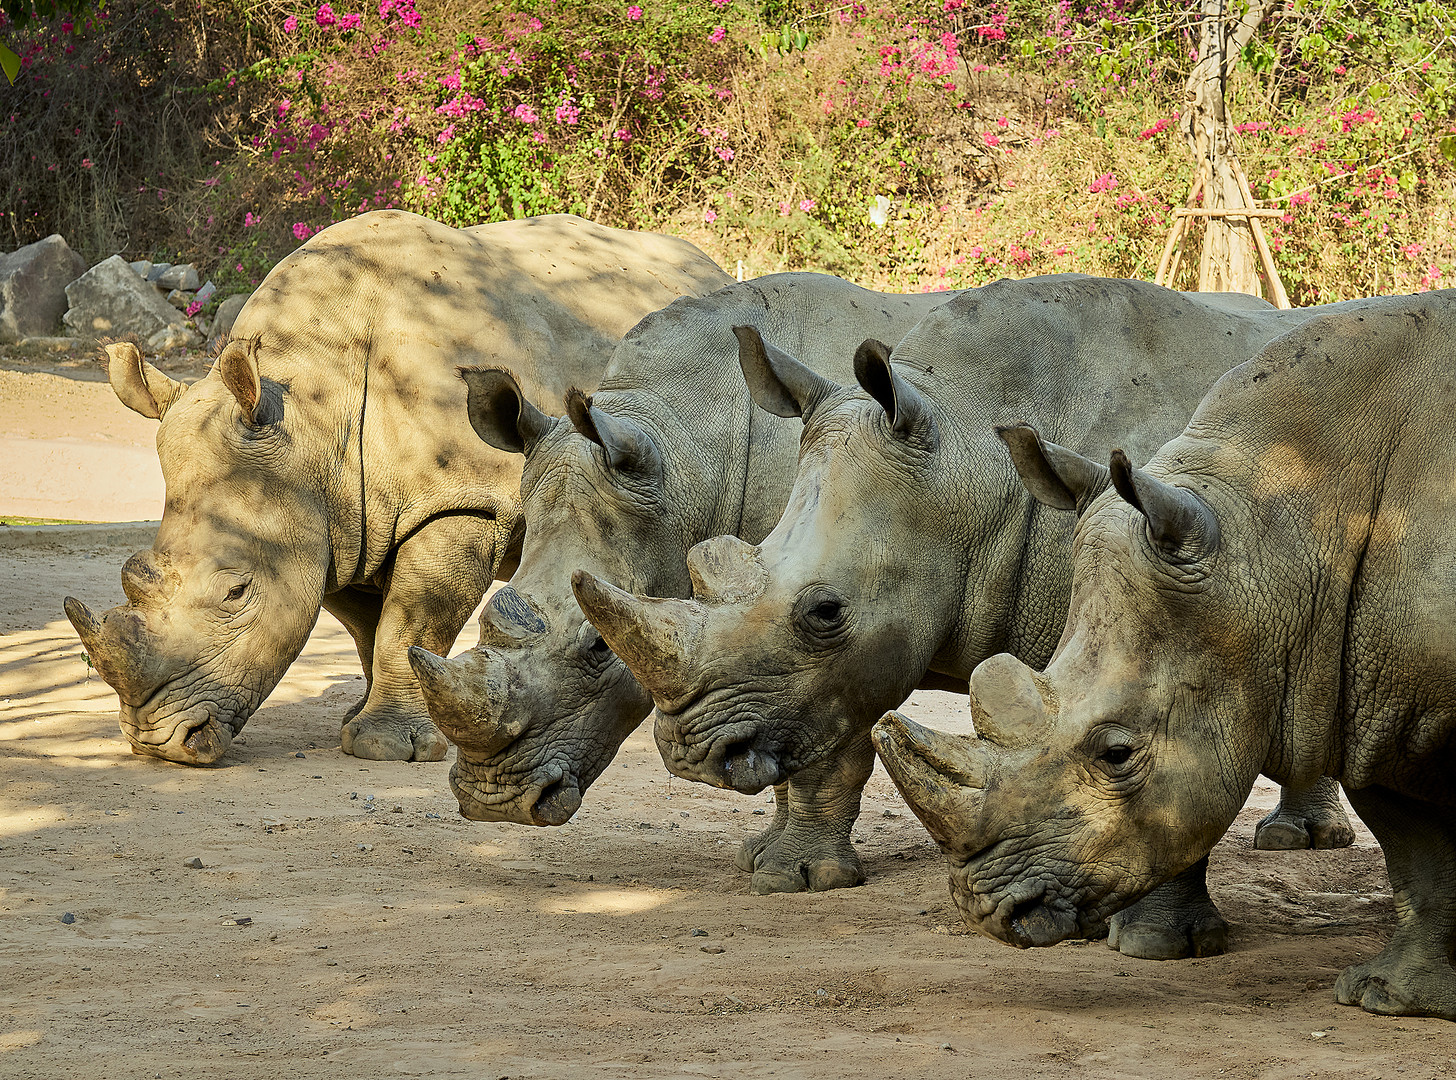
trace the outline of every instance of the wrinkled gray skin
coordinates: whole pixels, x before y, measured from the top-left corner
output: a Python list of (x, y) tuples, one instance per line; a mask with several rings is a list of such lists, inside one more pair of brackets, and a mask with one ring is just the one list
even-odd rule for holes
[(157, 438), (167, 500), (154, 547), (132, 557), (121, 571), (128, 603), (98, 616), (72, 597), (65, 607), (97, 670), (119, 692), (121, 728), (136, 752), (190, 764), (215, 763), (300, 652), (322, 606), (337, 616), (354, 637), (369, 685), (366, 697), (343, 719), (344, 751), (364, 758), (438, 760), (447, 746), (428, 718), (404, 653), (411, 643), (447, 648), (494, 576), (510, 573), (520, 541), (519, 460), (483, 445), (468, 425), (458, 364), (509, 359), (532, 392), (553, 400), (571, 385), (592, 385), (619, 337), (644, 314), (684, 294), (703, 294), (730, 281), (704, 254), (680, 239), (608, 229), (566, 214), (456, 230), (412, 214), (390, 211), (363, 215), (324, 230), (276, 266), (244, 307), (210, 374), (190, 386), (173, 381), (125, 343), (107, 347), (110, 381), (124, 404), (161, 422)]
[[(1289, 785), (1336, 777), (1385, 851), (1398, 921), (1389, 945), (1371, 961), (1347, 969), (1336, 982), (1336, 1000), (1380, 1013), (1456, 1018), (1456, 595), (1456, 438), (1456, 291), (1353, 302), (1284, 336), (1217, 382), (1184, 431), (1139, 470), (1114, 453), (1111, 490), (1094, 499), (1078, 525), (1071, 610), (1056, 652), (1042, 673), (1005, 654), (984, 661), (970, 679), (977, 739), (931, 733), (891, 713), (875, 728), (875, 742), (891, 774), (951, 858), (953, 895), (971, 926), (1016, 945), (1046, 945), (1078, 933), (1204, 856), (1238, 812), (1259, 772)], [(1029, 459), (1021, 468), (1033, 492), (1055, 480), (1077, 494), (1089, 464), (1068, 457)]]
[[(613, 593), (613, 607), (586, 613), (656, 698), (656, 738), (669, 769), (686, 778), (749, 792), (790, 781), (794, 793), (769, 832), (747, 844), (738, 857), (759, 892), (827, 888), (864, 879), (849, 835), (873, 761), (868, 730), (882, 714), (935, 676), (960, 689), (977, 661), (1006, 650), (1035, 663), (1048, 657), (1064, 619), (1070, 588), (1070, 517), (1044, 510), (1023, 492), (994, 428), (1027, 419), (1076, 447), (1104, 451), (1117, 439), (1145, 455), (1181, 429), (1212, 381), (1308, 313), (1281, 312), (1252, 297), (1183, 295), (1145, 283), (1069, 276), (989, 284), (939, 308), (903, 340), (890, 358), (864, 349), (857, 359), (858, 387), (810, 380), (789, 361), (745, 371), (757, 401), (769, 411), (805, 417), (795, 490), (779, 523), (756, 548), (740, 544), (736, 556), (758, 576), (755, 586), (730, 596), (699, 589), (691, 602), (668, 604)], [(1202, 898), (1112, 929), (1119, 949), (1158, 958), (1221, 950), (1224, 929), (1199, 877), (1190, 888)], [(1307, 797), (1317, 843), (1349, 843), (1353, 837), (1331, 790)]]
[(567, 822), (621, 743), (651, 710), (651, 699), (583, 617), (573, 587), (574, 569), (668, 596), (687, 596), (696, 578), (723, 571), (701, 553), (683, 565), (689, 549), (708, 537), (731, 533), (757, 541), (779, 517), (793, 481), (800, 425), (754, 409), (741, 375), (740, 349), (792, 350), (828, 378), (847, 378), (853, 349), (868, 336), (895, 341), (947, 296), (897, 296), (870, 292), (831, 276), (781, 273), (724, 289), (703, 299), (679, 301), (645, 319), (622, 341), (592, 398), (569, 394), (566, 419), (544, 417), (504, 370), (470, 372), (470, 414), (480, 436), (498, 448), (526, 453), (521, 495), (527, 528), (520, 568), (482, 613), (480, 646), (447, 661), (420, 647), (410, 651), (432, 718), (459, 749), (450, 780), (464, 817), (554, 826)]

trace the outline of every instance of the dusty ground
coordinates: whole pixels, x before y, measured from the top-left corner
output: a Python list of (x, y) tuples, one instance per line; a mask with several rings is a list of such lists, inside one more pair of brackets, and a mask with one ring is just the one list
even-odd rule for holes
[[(1444, 1021), (1383, 1019), (1334, 1004), (1331, 987), (1342, 966), (1374, 954), (1388, 934), (1391, 901), (1379, 852), (1366, 832), (1349, 851), (1282, 854), (1251, 850), (1252, 825), (1276, 797), (1264, 784), (1214, 855), (1214, 891), (1235, 928), (1227, 957), (1167, 963), (1128, 960), (1095, 942), (1024, 953), (959, 931), (938, 854), (882, 773), (875, 773), (857, 832), (871, 882), (833, 894), (753, 897), (729, 860), (740, 838), (764, 824), (765, 801), (669, 780), (645, 729), (633, 736), (571, 825), (551, 831), (460, 820), (445, 783), (448, 764), (361, 763), (338, 752), (338, 719), (363, 686), (348, 636), (325, 614), (302, 656), (219, 768), (196, 770), (132, 756), (115, 726), (113, 693), (88, 672), (59, 601), (71, 593), (100, 608), (121, 601), (118, 571), (127, 549), (0, 549), (0, 1076), (7, 1078), (550, 1077), (1164, 1077), (1426, 1077), (1456, 1075), (1456, 1028)], [(105, 387), (74, 378), (95, 371), (36, 362), (0, 370), (0, 437), (28, 437), (51, 402), (66, 402), (66, 430), (41, 427), (41, 438), (120, 431), (129, 418)], [(959, 698), (922, 692), (908, 710), (935, 725), (965, 729)], [(15, 512), (0, 486), (0, 516)]]

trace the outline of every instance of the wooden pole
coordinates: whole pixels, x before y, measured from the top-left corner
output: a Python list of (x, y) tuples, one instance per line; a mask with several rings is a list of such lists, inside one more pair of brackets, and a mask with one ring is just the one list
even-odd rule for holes
[[(1292, 307), (1274, 262), (1273, 257), (1263, 230), (1259, 216), (1283, 215), (1280, 211), (1266, 211), (1256, 216), (1251, 214), (1248, 218), (1263, 264), (1266, 276), (1275, 306), (1281, 309), (1288, 309)], [(1231, 162), (1232, 168), (1247, 205), (1252, 208), (1255, 204), (1250, 185), (1238, 160), (1235, 156)]]
[[(1187, 233), (1188, 221), (1186, 214), (1179, 214), (1175, 209), (1175, 219), (1155, 277), (1155, 284), (1171, 287), (1175, 275), (1181, 258), (1181, 242)], [(1205, 163), (1201, 161), (1183, 210), (1192, 209), (1202, 194), (1205, 183), (1206, 169)]]

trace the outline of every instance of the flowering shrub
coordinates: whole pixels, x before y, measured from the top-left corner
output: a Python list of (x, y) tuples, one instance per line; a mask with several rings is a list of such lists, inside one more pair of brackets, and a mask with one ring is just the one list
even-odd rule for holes
[[(215, 281), (245, 288), (282, 254), (334, 221), (375, 208), (405, 207), (457, 226), (532, 213), (573, 211), (616, 225), (681, 231), (729, 265), (742, 258), (751, 273), (787, 268), (829, 269), (884, 286), (954, 288), (1004, 276), (1070, 270), (1149, 278), (1193, 171), (1177, 122), (1193, 41), (1189, 0), (898, 0), (887, 8), (809, 0), (534, 0), (460, 8), (426, 0), (109, 0), (106, 11), (76, 18), (60, 12), (8, 32), (25, 66), (8, 102), (1, 172), (13, 197), (0, 210), (7, 249), (59, 230), (94, 261), (108, 254), (186, 258), (213, 268)], [(1456, 166), (1456, 71), (1433, 26), (1456, 24), (1456, 4), (1290, 1), (1255, 38), (1229, 86), (1239, 152), (1257, 196), (1288, 212), (1264, 223), (1295, 302), (1451, 284), (1456, 266), (1449, 225)], [(201, 44), (184, 28), (210, 26)]]

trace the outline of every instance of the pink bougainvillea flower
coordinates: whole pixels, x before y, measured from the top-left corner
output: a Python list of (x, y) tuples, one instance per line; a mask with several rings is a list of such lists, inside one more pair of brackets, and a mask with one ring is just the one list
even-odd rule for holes
[(296, 15), (289, 15), (283, 22), (282, 27), (285, 32), (289, 34), (293, 34), (297, 32), (298, 21)]
[(531, 138), (532, 142), (541, 143), (547, 141), (547, 136), (542, 130), (537, 130), (532, 133)]
[(443, 144), (448, 143), (455, 133), (455, 124), (449, 124), (441, 131), (437, 137), (437, 142)]
[(281, 117), (287, 112), (291, 105), (291, 99), (282, 99), (278, 104), (277, 108), (278, 114)]
[(1118, 182), (1115, 177), (1111, 172), (1107, 172), (1100, 175), (1093, 181), (1089, 187), (1089, 192), (1094, 194), (1114, 189), (1118, 186)]
[(569, 125), (577, 125), (581, 109), (575, 105), (573, 98), (568, 98), (555, 108), (555, 118), (557, 122)]
[(345, 31), (352, 30), (361, 25), (363, 18), (362, 14), (356, 13), (349, 13), (341, 16), (339, 20), (339, 26), (340, 30)]
[(712, 208), (705, 210), (704, 217), (704, 222), (711, 224), (718, 218), (716, 213)]
[(800, 201), (799, 208), (801, 211), (808, 212), (813, 210), (817, 204), (814, 200), (806, 198)]
[(292, 233), (296, 239), (302, 241), (313, 235), (314, 231), (310, 226), (303, 222), (296, 222), (292, 228)]
[(723, 41), (726, 35), (725, 27), (720, 26), (716, 26), (709, 36), (710, 42), (719, 43)]
[(627, 11), (627, 16), (630, 21), (640, 21), (643, 16), (643, 11), (641, 7), (636, 5), (631, 5)]
[(778, 204), (778, 212), (780, 217), (788, 217), (790, 213), (790, 204), (786, 201), (780, 201)]
[(615, 138), (625, 143), (630, 141), (632, 137), (630, 131), (624, 127), (615, 131)]
[(244, 225), (246, 227), (252, 227), (260, 223), (260, 219), (256, 217), (251, 211), (245, 212)]
[(202, 309), (204, 305), (201, 301), (194, 300), (188, 304), (184, 312), (187, 318), (191, 318), (197, 315)]
[(528, 104), (520, 103), (511, 111), (510, 116), (519, 122), (527, 124), (535, 123), (539, 118), (532, 107)]
[(315, 16), (315, 21), (318, 26), (322, 28), (326, 28), (335, 25), (337, 20), (331, 7), (328, 3), (324, 3), (317, 10)]

